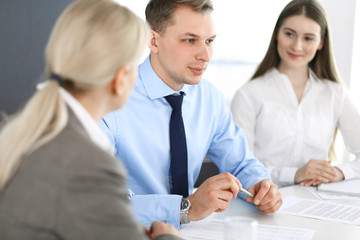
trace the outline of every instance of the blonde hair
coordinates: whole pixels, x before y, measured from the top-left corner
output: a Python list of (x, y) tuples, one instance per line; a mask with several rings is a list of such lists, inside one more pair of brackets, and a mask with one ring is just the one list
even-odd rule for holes
[[(149, 31), (147, 24), (126, 8), (110, 0), (79, 0), (74, 2), (66, 8), (57, 21), (50, 36), (45, 53), (47, 74), (54, 73), (60, 76), (76, 90), (85, 91), (105, 86), (113, 79), (118, 69), (123, 66), (134, 66), (144, 51), (148, 39)], [(13, 117), (11, 121), (4, 126), (0, 133), (0, 190), (4, 189), (7, 183), (17, 170), (23, 156), (30, 153), (49, 141), (59, 134), (65, 126), (68, 118), (66, 105), (59, 93), (59, 83), (49, 78), (47, 84), (33, 95), (20, 113)]]

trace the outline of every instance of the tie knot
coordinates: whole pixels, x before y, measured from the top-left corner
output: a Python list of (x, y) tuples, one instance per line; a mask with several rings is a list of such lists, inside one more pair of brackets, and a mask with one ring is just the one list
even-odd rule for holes
[(165, 96), (165, 98), (171, 106), (174, 112), (175, 111), (181, 111), (181, 107), (183, 100), (183, 92), (181, 92), (181, 95), (171, 95)]

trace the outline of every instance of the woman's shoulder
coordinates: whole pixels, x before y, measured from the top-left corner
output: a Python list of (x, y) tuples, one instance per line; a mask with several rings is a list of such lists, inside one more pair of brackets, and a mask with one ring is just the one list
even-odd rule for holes
[[(45, 160), (46, 156), (51, 157), (55, 161), (47, 161), (49, 165), (53, 164), (57, 166), (58, 170), (63, 169), (63, 171), (68, 171), (75, 167), (83, 168), (84, 166), (89, 167), (97, 167), (102, 164), (114, 166), (114, 157), (103, 150), (94, 143), (78, 119), (69, 110), (69, 116), (68, 123), (60, 133), (54, 138), (36, 151), (39, 157), (41, 155)], [(102, 159), (102, 161), (98, 161), (98, 159)]]
[(239, 91), (253, 92), (262, 91), (263, 91), (264, 88), (268, 88), (270, 86), (280, 77), (280, 73), (274, 68), (272, 68), (270, 69), (262, 75), (253, 79), (250, 80), (240, 87)]
[(347, 89), (345, 84), (343, 83), (338, 82), (334, 81), (324, 78), (319, 78), (314, 74), (312, 72), (312, 78), (314, 79), (314, 83), (329, 94), (334, 95), (341, 97), (345, 96), (343, 95), (346, 94), (347, 94)]

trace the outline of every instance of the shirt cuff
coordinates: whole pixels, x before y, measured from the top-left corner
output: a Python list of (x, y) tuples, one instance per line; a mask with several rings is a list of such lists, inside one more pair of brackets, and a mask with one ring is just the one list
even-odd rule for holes
[(279, 179), (279, 184), (280, 182), (281, 186), (294, 185), (295, 183), (294, 179), (295, 177), (296, 171), (299, 169), (291, 167), (286, 167), (281, 169)]
[(178, 195), (170, 194), (159, 194), (137, 195), (135, 194), (132, 198), (131, 203), (137, 220), (141, 222), (144, 226), (150, 227), (153, 221), (164, 221), (175, 226), (178, 230), (180, 226), (180, 208), (182, 196)]
[(336, 167), (340, 169), (342, 172), (344, 176), (344, 179), (347, 180), (352, 179), (357, 177), (357, 175), (355, 171), (353, 171), (353, 170), (349, 164), (344, 163), (344, 164), (337, 165)]

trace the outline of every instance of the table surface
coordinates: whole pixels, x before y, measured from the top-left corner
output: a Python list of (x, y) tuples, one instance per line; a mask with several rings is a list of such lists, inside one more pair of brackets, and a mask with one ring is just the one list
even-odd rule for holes
[[(223, 219), (229, 216), (246, 216), (255, 218), (260, 224), (274, 225), (279, 226), (290, 227), (305, 228), (315, 230), (313, 240), (360, 240), (360, 226), (322, 220), (291, 215), (278, 213), (274, 214), (265, 214), (250, 204), (238, 198), (232, 200), (228, 209), (221, 213), (214, 213), (206, 219)], [(283, 197), (287, 196), (291, 196), (308, 199), (319, 200), (319, 199), (305, 187), (297, 185), (283, 188), (279, 189)], [(336, 201), (334, 202), (356, 206), (360, 206), (360, 200), (358, 201)]]

